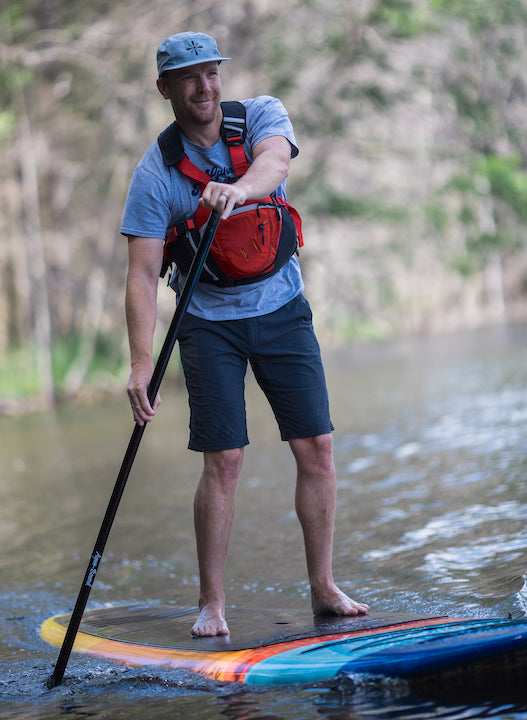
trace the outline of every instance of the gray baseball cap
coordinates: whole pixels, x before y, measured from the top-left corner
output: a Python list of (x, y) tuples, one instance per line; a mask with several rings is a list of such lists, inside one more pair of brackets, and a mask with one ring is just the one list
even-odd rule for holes
[(204, 33), (182, 32), (170, 36), (160, 44), (157, 53), (157, 64), (159, 77), (165, 71), (187, 67), (197, 64), (213, 61), (219, 62), (232, 59), (221, 56), (214, 38)]

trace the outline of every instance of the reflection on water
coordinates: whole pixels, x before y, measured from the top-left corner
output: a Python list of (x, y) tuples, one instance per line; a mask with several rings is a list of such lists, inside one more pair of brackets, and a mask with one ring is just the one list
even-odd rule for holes
[[(377, 610), (481, 616), (521, 616), (527, 613), (527, 461), (527, 366), (525, 359), (527, 327), (516, 327), (449, 338), (349, 350), (327, 357), (339, 489), (334, 571), (342, 587)], [(64, 715), (103, 718), (339, 718), (527, 718), (527, 707), (512, 687), (456, 696), (417, 695), (402, 682), (345, 678), (331, 686), (258, 691), (226, 686), (183, 673), (124, 668), (72, 654), (64, 685), (51, 692), (43, 687), (56, 659), (56, 650), (42, 643), (37, 631), (44, 618), (71, 610), (132, 428), (125, 397), (120, 403), (63, 410), (55, 417), (0, 418), (0, 539), (3, 550), (0, 561), (0, 718), (54, 718)], [(186, 450), (188, 411), (184, 392), (165, 387), (163, 408), (143, 439), (91, 597), (90, 606), (142, 602), (196, 605), (197, 583), (191, 505), (201, 462), (199, 456)], [(294, 510), (294, 467), (287, 446), (280, 443), (272, 414), (253, 382), (248, 382), (250, 443), (237, 497), (237, 511), (227, 574), (229, 604), (306, 609), (308, 598), (302, 541)]]

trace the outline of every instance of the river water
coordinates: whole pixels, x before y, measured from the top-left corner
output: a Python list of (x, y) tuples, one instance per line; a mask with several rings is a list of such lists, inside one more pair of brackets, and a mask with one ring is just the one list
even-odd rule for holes
[[(491, 617), (527, 615), (527, 399), (526, 326), (508, 326), (456, 336), (342, 350), (325, 356), (331, 398), (339, 489), (334, 569), (340, 586), (375, 610)], [(258, 690), (215, 682), (182, 672), (123, 667), (72, 653), (63, 685), (50, 691), (45, 686), (59, 652), (40, 640), (39, 627), (46, 617), (71, 611), (132, 429), (126, 398), (99, 406), (62, 409), (53, 417), (39, 415), (0, 419), (0, 577), (0, 719), (73, 717), (212, 720), (218, 718), (280, 720), (390, 718), (527, 718), (527, 690), (516, 685), (503, 690), (490, 686), (464, 696), (444, 689), (418, 695), (401, 681), (374, 681), (355, 677), (317, 686)], [(136, 602), (196, 605), (197, 583), (191, 505), (201, 457), (186, 450), (188, 414), (184, 391), (166, 386), (157, 419), (146, 431), (89, 601), (89, 607)], [(247, 389), (251, 441), (237, 495), (237, 510), (226, 577), (227, 604), (250, 607), (307, 609), (308, 599), (301, 534), (293, 511), (294, 467), (287, 445), (280, 443), (272, 415), (251, 377)]]

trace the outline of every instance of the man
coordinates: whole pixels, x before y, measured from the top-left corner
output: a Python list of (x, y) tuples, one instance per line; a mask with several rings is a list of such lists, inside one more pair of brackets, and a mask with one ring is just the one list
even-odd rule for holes
[[(199, 616), (191, 631), (196, 636), (226, 635), (229, 631), (225, 618), (223, 575), (234, 512), (234, 492), (240, 474), (247, 437), (244, 397), (244, 378), (248, 360), (274, 411), (283, 439), (289, 442), (297, 464), (296, 510), (303, 530), (313, 613), (349, 616), (366, 613), (369, 606), (350, 599), (335, 584), (332, 573), (332, 553), (336, 484), (327, 393), (318, 344), (313, 332), (309, 306), (302, 294), (303, 284), (298, 263), (294, 255), (280, 270), (267, 279), (233, 287), (220, 287), (204, 282), (198, 282), (180, 329), (179, 341), (191, 412), (189, 448), (203, 453), (203, 472), (195, 495), (194, 512), (200, 580)], [(159, 395), (151, 405), (146, 393), (153, 370), (152, 341), (156, 317), (157, 288), (166, 231), (181, 221), (192, 217), (200, 205), (216, 210), (224, 221), (242, 203), (272, 194), (284, 198), (290, 159), (298, 154), (292, 127), (282, 103), (273, 97), (258, 97), (244, 102), (247, 112), (247, 136), (244, 147), (251, 166), (241, 178), (235, 177), (226, 143), (219, 137), (222, 118), (219, 66), (223, 59), (213, 38), (202, 33), (184, 33), (171, 36), (158, 48), (158, 90), (171, 103), (188, 158), (212, 178), (201, 193), (195, 182), (177, 168), (165, 166), (158, 143), (153, 143), (135, 170), (128, 195), (121, 230), (128, 238), (129, 256), (126, 297), (126, 310), (131, 356), (131, 374), (127, 389), (136, 423), (151, 422), (160, 403)], [(173, 281), (178, 292), (183, 284), (180, 272)]]

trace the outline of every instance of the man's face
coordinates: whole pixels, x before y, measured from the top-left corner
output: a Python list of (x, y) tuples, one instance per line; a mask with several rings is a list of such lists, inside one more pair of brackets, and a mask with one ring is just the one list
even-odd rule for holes
[(183, 127), (187, 124), (207, 125), (217, 120), (221, 95), (221, 85), (218, 62), (214, 61), (166, 72), (158, 81), (158, 87), (162, 95), (170, 100), (178, 123)]

